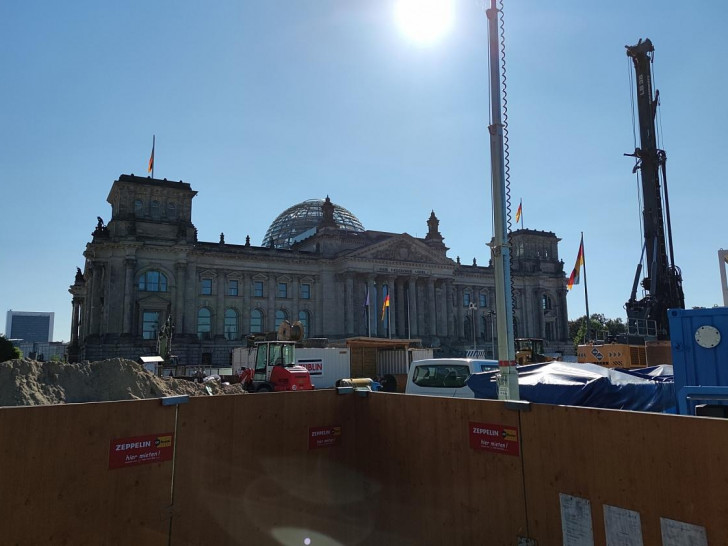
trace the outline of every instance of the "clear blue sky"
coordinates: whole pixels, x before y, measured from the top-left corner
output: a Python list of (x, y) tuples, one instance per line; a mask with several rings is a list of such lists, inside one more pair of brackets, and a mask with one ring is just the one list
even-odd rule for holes
[[(490, 254), (485, 244), (492, 236), (488, 129), (487, 19), (482, 1), (456, 0), (452, 32), (427, 47), (407, 39), (395, 23), (394, 0), (306, 0), (70, 2), (8, 0), (0, 4), (0, 178), (3, 208), (0, 223), (0, 332), (8, 309), (55, 312), (55, 340), (69, 340), (71, 307), (69, 289), (99, 215), (109, 221), (108, 191), (119, 174), (145, 175), (153, 134), (157, 137), (155, 176), (188, 182), (199, 192), (193, 203), (193, 220), (203, 241), (217, 241), (221, 231), (231, 244), (260, 243), (269, 224), (286, 208), (305, 199), (326, 197), (352, 211), (368, 229), (424, 236), (430, 211), (435, 210), (451, 258), (486, 265)], [(512, 202), (523, 199), (524, 227), (555, 232), (567, 273), (571, 272), (583, 230), (591, 311), (622, 319), (642, 245), (633, 160), (622, 155), (634, 149), (629, 75), (633, 72), (623, 47), (649, 36), (656, 48), (654, 76), (661, 95), (661, 145), (667, 153), (676, 263), (682, 268), (687, 307), (722, 305), (717, 250), (728, 245), (723, 226), (726, 204), (725, 127), (728, 116), (726, 4), (713, 0), (692, 5), (672, 0), (616, 0), (605, 2), (520, 0), (505, 3)], [(568, 295), (570, 319), (584, 314), (583, 289), (578, 287)]]

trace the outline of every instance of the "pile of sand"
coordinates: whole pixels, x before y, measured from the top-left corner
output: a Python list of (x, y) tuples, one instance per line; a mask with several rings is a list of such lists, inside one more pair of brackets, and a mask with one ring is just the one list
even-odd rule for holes
[(119, 359), (71, 364), (56, 362), (40, 362), (24, 359), (0, 362), (0, 406), (42, 405), (156, 398), (179, 395), (202, 396), (213, 394), (239, 394), (244, 392), (241, 385), (222, 385), (216, 380), (203, 383), (159, 377), (149, 372), (140, 364), (130, 360)]

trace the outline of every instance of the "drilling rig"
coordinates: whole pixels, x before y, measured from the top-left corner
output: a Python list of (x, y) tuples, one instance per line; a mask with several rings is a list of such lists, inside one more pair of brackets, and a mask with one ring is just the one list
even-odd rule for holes
[[(629, 300), (625, 304), (627, 316), (627, 335), (617, 339), (615, 343), (601, 345), (591, 344), (579, 346), (577, 353), (579, 362), (593, 362), (608, 366), (631, 367), (653, 365), (645, 352), (645, 343), (656, 345), (669, 339), (668, 309), (684, 308), (684, 296), (680, 269), (675, 265), (674, 260), (666, 170), (666, 151), (657, 148), (656, 112), (659, 101), (659, 91), (653, 92), (652, 64), (654, 55), (654, 46), (648, 38), (632, 46), (626, 46), (627, 56), (631, 58), (634, 64), (640, 144), (629, 156), (636, 160), (632, 173), (640, 173), (643, 206), (642, 217), (644, 238), (641, 258), (636, 271)], [(641, 284), (645, 294), (640, 300), (636, 298), (643, 270), (645, 274)], [(669, 343), (666, 351), (661, 351), (662, 361), (669, 357)]]

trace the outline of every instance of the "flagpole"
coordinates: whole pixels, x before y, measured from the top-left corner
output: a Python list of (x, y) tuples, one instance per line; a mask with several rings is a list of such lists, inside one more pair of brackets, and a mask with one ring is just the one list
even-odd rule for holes
[(390, 340), (391, 338), (391, 308), (390, 310), (391, 304), (391, 300), (390, 302), (390, 306), (387, 307), (387, 322), (388, 336)]
[(371, 337), (371, 325), (370, 308), (371, 307), (367, 306), (367, 331), (368, 337)]
[(410, 313), (410, 305), (409, 298), (407, 298), (407, 321), (408, 339), (411, 339), (411, 332)]
[(153, 145), (148, 168), (148, 172), (151, 172), (151, 177), (154, 178), (155, 148), (155, 135), (153, 135)]
[(586, 318), (586, 336), (588, 338), (584, 341), (590, 341), (590, 322), (588, 300), (587, 280), (586, 263), (584, 246), (583, 237), (583, 232), (581, 232), (581, 237), (582, 259), (583, 263), (582, 265), (584, 272), (584, 288), (585, 296)]

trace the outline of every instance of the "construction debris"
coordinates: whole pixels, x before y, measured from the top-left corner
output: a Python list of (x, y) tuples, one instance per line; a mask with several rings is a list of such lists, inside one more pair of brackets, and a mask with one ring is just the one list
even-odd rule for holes
[(41, 362), (25, 359), (16, 359), (0, 363), (0, 406), (25, 406), (143, 399), (182, 395), (201, 396), (228, 394), (241, 394), (245, 392), (239, 384), (227, 385), (215, 380), (200, 383), (188, 380), (157, 376), (148, 371), (140, 364), (131, 360), (115, 359), (93, 362), (86, 361), (72, 364), (51, 361)]

